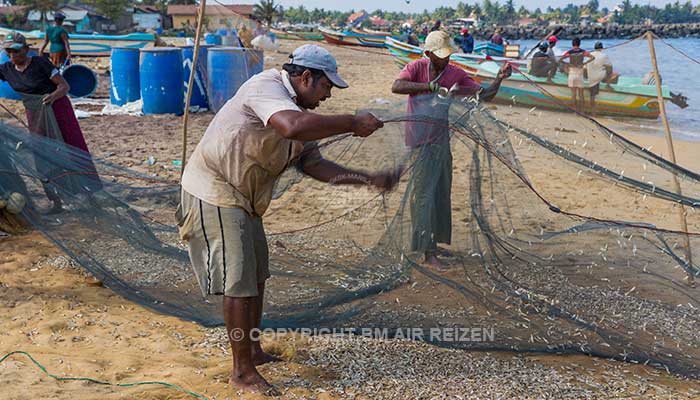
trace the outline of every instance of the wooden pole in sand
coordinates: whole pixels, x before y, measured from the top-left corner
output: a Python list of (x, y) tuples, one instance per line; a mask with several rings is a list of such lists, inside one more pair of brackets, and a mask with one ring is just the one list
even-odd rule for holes
[[(667, 146), (669, 154), (669, 158), (672, 163), (676, 164), (675, 152), (669, 123), (667, 118), (661, 83), (661, 79), (657, 63), (654, 42), (654, 35), (651, 31), (647, 31), (646, 34), (649, 46), (650, 54), (655, 82), (658, 104), (664, 127)], [(688, 232), (685, 208), (682, 204), (679, 204), (679, 215), (681, 230), (684, 232)], [(692, 266), (692, 249), (691, 251), (689, 236), (685, 233), (684, 240), (686, 259), (688, 265)], [(673, 178), (674, 187), (675, 191), (678, 195), (682, 194), (680, 183), (676, 175), (674, 173)], [(695, 287), (695, 282), (692, 273), (688, 273), (688, 284)]]
[(181, 177), (183, 175), (187, 159), (187, 144), (189, 112), (193, 86), (199, 60), (199, 52), (202, 28), (206, 7), (206, 0), (200, 0), (199, 13), (197, 23), (197, 28), (195, 36), (195, 40), (192, 65), (187, 90), (183, 120), (182, 145), (181, 168)]

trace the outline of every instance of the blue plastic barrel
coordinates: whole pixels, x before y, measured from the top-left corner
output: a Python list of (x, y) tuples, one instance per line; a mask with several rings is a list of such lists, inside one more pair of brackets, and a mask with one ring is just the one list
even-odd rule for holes
[(238, 39), (238, 36), (230, 32), (230, 34), (225, 36), (221, 36), (221, 44), (222, 46), (231, 47), (239, 47), (240, 43)]
[(208, 80), (207, 89), (209, 97), (209, 104), (212, 111), (218, 112), (228, 100), (234, 96), (242, 84), (251, 76), (250, 60), (248, 54), (251, 50), (238, 47), (217, 47), (208, 50), (207, 72)]
[(216, 34), (208, 33), (205, 37), (205, 43), (209, 45), (221, 45), (222, 41), (221, 36)]
[[(0, 81), (0, 98), (10, 99), (15, 100), (21, 100), (21, 96), (12, 88), (8, 82), (4, 81)], [(0, 65), (10, 61), (10, 58), (4, 50), (0, 52)], [(28, 55), (33, 56), (38, 56), (38, 53), (34, 50), (30, 50)]]
[(140, 50), (140, 67), (139, 71), (140, 79), (141, 96), (143, 100), (143, 113), (147, 115), (152, 114), (171, 114), (182, 115), (184, 102), (183, 93), (183, 71), (182, 50), (177, 48), (153, 47), (153, 48)]
[(195, 78), (193, 82), (193, 87), (190, 106), (198, 106), (201, 108), (208, 108), (208, 103), (206, 91), (206, 62), (208, 46), (200, 46), (199, 51), (199, 56), (197, 68), (193, 68), (192, 62), (193, 64), (194, 46), (187, 46), (182, 48), (183, 56), (183, 70), (184, 90), (185, 100), (187, 93), (187, 86), (189, 82), (191, 72), (193, 69), (196, 71)]
[(113, 48), (111, 55), (111, 65), (110, 96), (111, 104), (121, 106), (127, 103), (139, 100), (141, 98), (139, 78), (139, 58), (140, 54), (139, 49), (131, 48)]
[(69, 95), (74, 98), (86, 97), (94, 93), (98, 84), (98, 80), (96, 74), (91, 69), (84, 65), (77, 64), (73, 64), (64, 68), (62, 74), (63, 77), (69, 85)]

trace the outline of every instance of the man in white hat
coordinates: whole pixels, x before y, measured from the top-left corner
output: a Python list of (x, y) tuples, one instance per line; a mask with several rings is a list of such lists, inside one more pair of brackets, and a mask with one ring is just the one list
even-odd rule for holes
[(370, 185), (381, 190), (391, 189), (398, 180), (398, 172), (372, 173), (347, 169), (322, 158), (315, 141), (344, 133), (352, 133), (360, 137), (368, 137), (384, 124), (369, 112), (352, 115), (324, 115), (308, 112), (330, 97), (332, 87), (347, 88), (348, 84), (338, 75), (336, 61), (328, 51), (316, 45), (305, 45), (296, 49), (282, 71), (269, 69), (249, 79), (215, 116), (190, 158), (183, 175), (181, 204), (178, 208), (178, 224), (181, 237), (188, 242), (190, 258), (203, 296), (222, 295), (224, 318), (233, 354), (233, 371), (230, 382), (238, 388), (253, 392), (275, 393), (274, 388), (257, 372), (256, 365), (279, 360), (263, 351), (254, 334), (261, 322), (265, 282), (270, 275), (268, 268), (269, 257), (262, 217), (270, 204), (276, 179), (291, 165), (313, 178), (334, 184)]
[(406, 145), (413, 149), (416, 157), (412, 182), (411, 210), (412, 216), (412, 250), (424, 254), (426, 264), (440, 269), (444, 267), (438, 256), (438, 243), (451, 244), (451, 203), (452, 157), (449, 144), (448, 107), (435, 107), (432, 101), (434, 95), (449, 88), (451, 93), (461, 96), (477, 96), (480, 100), (489, 101), (495, 97), (503, 79), (511, 75), (511, 67), (505, 62), (491, 86), (483, 88), (462, 69), (449, 63), (450, 55), (456, 52), (448, 33), (443, 31), (434, 31), (427, 36), (424, 47), (425, 58), (414, 61), (406, 65), (391, 88), (394, 93), (409, 95), (408, 108), (408, 115), (430, 116), (431, 123), (416, 121), (406, 123)]

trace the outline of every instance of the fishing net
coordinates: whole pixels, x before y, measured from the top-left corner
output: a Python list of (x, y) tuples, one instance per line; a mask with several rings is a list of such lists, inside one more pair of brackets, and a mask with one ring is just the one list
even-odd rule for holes
[[(345, 134), (319, 143), (322, 156), (347, 167), (369, 171), (402, 169), (400, 184), (387, 193), (365, 187), (334, 186), (312, 180), (291, 167), (279, 180), (273, 203), (264, 217), (271, 258), (263, 325), (267, 327), (386, 329), (393, 334), (409, 328), (424, 331), (422, 339), (446, 346), (476, 349), (588, 354), (655, 366), (688, 376), (700, 376), (700, 317), (698, 291), (688, 285), (689, 276), (698, 276), (698, 269), (684, 249), (699, 245), (700, 174), (669, 162), (592, 119), (570, 113), (549, 113), (533, 108), (497, 107), (471, 99), (459, 100), (428, 95), (416, 100), (418, 106), (431, 112), (408, 115), (403, 101), (371, 109), (386, 125), (366, 140)], [(186, 244), (179, 241), (174, 220), (179, 184), (128, 170), (60, 143), (58, 132), (31, 133), (4, 124), (0, 128), (0, 197), (20, 193), (29, 201), (19, 214), (113, 291), (153, 310), (211, 326), (222, 324), (220, 298), (203, 299), (187, 258)], [(406, 132), (436, 134), (424, 144), (412, 147), (406, 145)], [(444, 268), (427, 267), (422, 261), (426, 251), (435, 252), (443, 259)], [(65, 208), (59, 214), (47, 214), (50, 192), (59, 196)], [(678, 229), (678, 216), (685, 209), (688, 231)]]

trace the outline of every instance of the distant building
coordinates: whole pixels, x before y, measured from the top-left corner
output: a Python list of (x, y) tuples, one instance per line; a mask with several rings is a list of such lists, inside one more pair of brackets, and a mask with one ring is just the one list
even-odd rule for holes
[(158, 8), (154, 6), (144, 6), (134, 6), (133, 21), (135, 29), (148, 30), (157, 30), (163, 28), (162, 16)]
[[(83, 5), (67, 4), (57, 9), (66, 16), (64, 23), (64, 27), (69, 31), (78, 33), (109, 32), (118, 32), (130, 28), (132, 24), (132, 20), (133, 8), (129, 7), (115, 20), (111, 20), (98, 13), (95, 8), (89, 5)], [(32, 28), (44, 30), (45, 28), (44, 24), (48, 25), (52, 23), (54, 18), (54, 12), (48, 12), (44, 15), (39, 11), (35, 10), (31, 10), (28, 15), (27, 19)]]
[(347, 19), (347, 24), (350, 25), (354, 26), (358, 26), (369, 19), (368, 15), (365, 11), (361, 11), (350, 15)]
[(537, 24), (538, 23), (538, 19), (534, 18), (520, 18), (515, 21), (515, 25), (522, 26), (532, 26)]
[(377, 29), (386, 29), (390, 28), (391, 24), (390, 22), (378, 16), (371, 16), (369, 18), (372, 28)]
[(475, 15), (473, 14), (466, 18), (458, 18), (451, 23), (453, 24), (466, 27), (474, 27), (479, 26), (481, 22), (479, 18)]
[[(254, 6), (251, 4), (241, 4), (237, 5), (208, 5), (205, 9), (205, 16), (208, 20), (207, 29), (215, 29), (238, 28), (242, 23), (253, 29), (252, 19)], [(198, 5), (168, 5), (167, 14), (171, 17), (174, 29), (195, 28), (197, 19), (196, 14)]]
[[(92, 19), (89, 10), (83, 7), (74, 5), (65, 5), (58, 10), (66, 16), (64, 23), (64, 27), (70, 31), (77, 32), (92, 32), (93, 28), (92, 21), (98, 15), (92, 15)], [(54, 18), (54, 12), (47, 12), (42, 18), (42, 12), (35, 10), (31, 10), (28, 15), (28, 20), (29, 24), (36, 29), (44, 29), (44, 23), (49, 24), (53, 22)]]
[(592, 20), (592, 17), (588, 14), (582, 14), (579, 18), (579, 25), (583, 26), (587, 26), (591, 24)]

